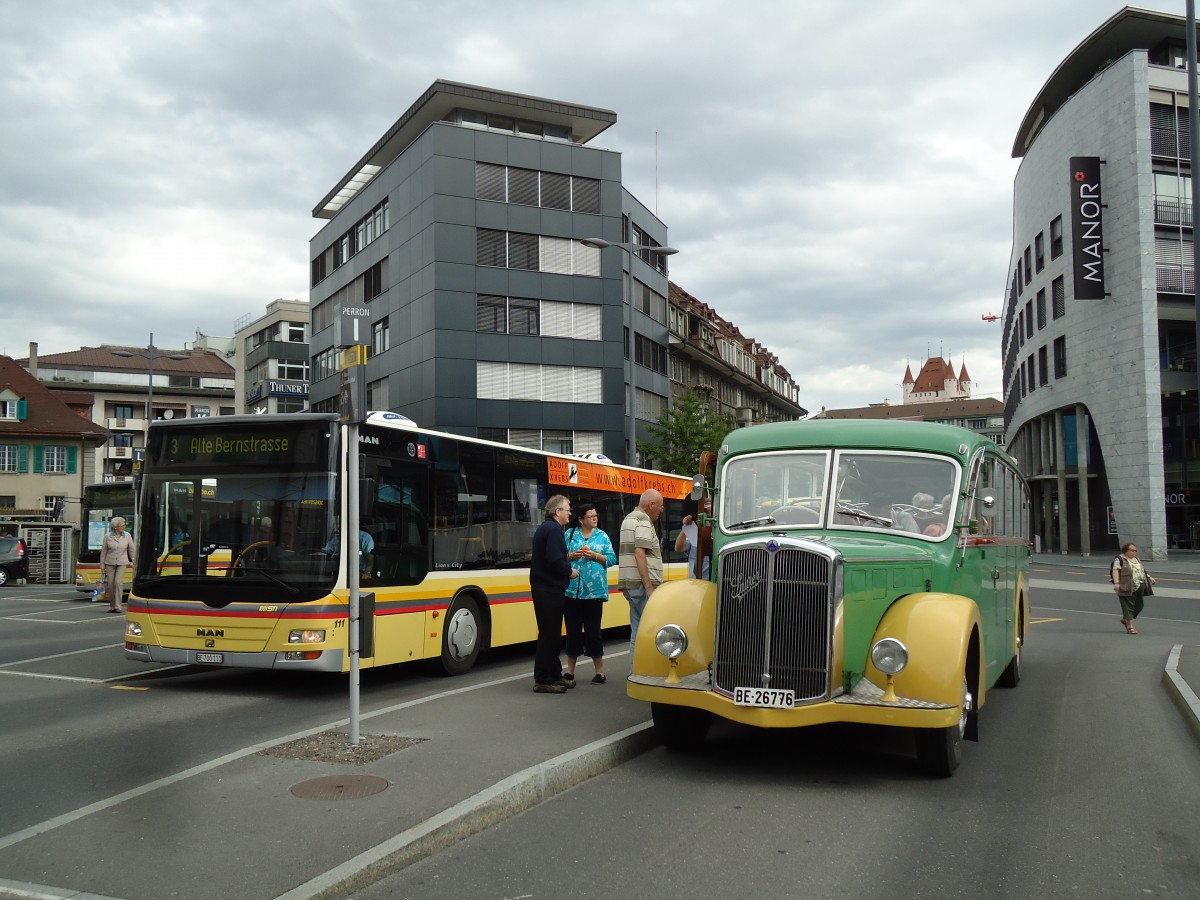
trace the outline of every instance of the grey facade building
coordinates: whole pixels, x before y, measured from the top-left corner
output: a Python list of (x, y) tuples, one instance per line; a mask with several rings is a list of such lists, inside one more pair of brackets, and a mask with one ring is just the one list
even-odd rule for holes
[(439, 80), (434, 83), (333, 187), (312, 212), (328, 221), (311, 240), (311, 409), (338, 410), (340, 358), (333, 327), (340, 307), (366, 308), (368, 408), (400, 412), (424, 426), (561, 452), (599, 452), (621, 462), (629, 459), (626, 440), (631, 382), (639, 433), (665, 410), (668, 400), (668, 280), (664, 257), (583, 245), (585, 238), (665, 247), (667, 227), (621, 185), (621, 154), (588, 144), (617, 120), (612, 111)]
[(1015, 180), (1013, 242), (1002, 345), (1008, 443), (1032, 485), (1034, 531), (1044, 550), (1066, 552), (1114, 552), (1122, 542), (1136, 541), (1143, 557), (1163, 560), (1170, 549), (1200, 547), (1200, 421), (1197, 416), (1196, 338), (1184, 18), (1127, 7), (1102, 24), (1059, 64), (1031, 105), (1016, 136), (1012, 155), (1022, 160)]
[(302, 412), (308, 409), (309, 350), (308, 339), (309, 305), (306, 301), (280, 299), (271, 302), (262, 316), (254, 318), (248, 313), (234, 324), (234, 365), (237, 375), (235, 390), (235, 407), (239, 413), (250, 414)]

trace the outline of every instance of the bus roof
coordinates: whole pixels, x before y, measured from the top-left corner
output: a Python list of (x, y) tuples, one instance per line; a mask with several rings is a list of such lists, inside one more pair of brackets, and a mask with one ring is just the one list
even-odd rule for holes
[[(894, 420), (863, 420), (816, 419), (810, 420), (764, 424), (735, 430), (728, 434), (723, 443), (732, 454), (769, 450), (820, 448), (851, 448), (907, 450), (940, 453), (956, 456), (969, 456), (982, 447), (992, 447), (1007, 460), (1007, 454), (986, 437), (969, 429), (935, 423)], [(966, 453), (959, 452), (965, 444)]]

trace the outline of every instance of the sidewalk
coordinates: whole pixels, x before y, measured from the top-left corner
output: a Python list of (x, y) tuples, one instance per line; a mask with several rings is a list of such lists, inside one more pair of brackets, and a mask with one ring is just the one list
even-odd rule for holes
[[(1166, 661), (1163, 676), (1163, 683), (1198, 740), (1200, 739), (1200, 648), (1189, 645), (1175, 645)], [(1099, 574), (1109, 567), (1115, 554), (1109, 551), (1102, 551), (1085, 558), (1077, 554), (1058, 554), (1044, 553), (1034, 554), (1032, 560), (1035, 571), (1039, 567), (1051, 567), (1096, 570)], [(1170, 551), (1168, 560), (1158, 562), (1144, 561), (1148, 570), (1157, 578), (1200, 578), (1200, 551), (1175, 551)]]

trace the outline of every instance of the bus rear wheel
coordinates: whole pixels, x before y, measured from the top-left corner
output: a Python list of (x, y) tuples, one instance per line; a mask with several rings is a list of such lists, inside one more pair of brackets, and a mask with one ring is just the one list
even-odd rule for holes
[(464, 674), (473, 667), (481, 650), (482, 636), (482, 623), (478, 605), (472, 597), (463, 596), (455, 599), (447, 610), (442, 639), (441, 665), (446, 674), (453, 675)]
[(973, 698), (965, 674), (962, 681), (962, 700), (959, 708), (960, 716), (956, 724), (945, 728), (927, 729), (916, 729), (915, 733), (918, 764), (926, 773), (935, 777), (949, 778), (962, 762), (962, 745), (969, 717), (972, 711)]
[(711, 716), (708, 712), (688, 707), (651, 703), (652, 718), (656, 733), (662, 744), (672, 751), (694, 751), (705, 741), (711, 722)]

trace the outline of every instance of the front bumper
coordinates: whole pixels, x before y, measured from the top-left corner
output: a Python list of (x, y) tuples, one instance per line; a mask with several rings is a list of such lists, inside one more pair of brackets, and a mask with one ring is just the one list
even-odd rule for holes
[(627, 693), (631, 698), (661, 704), (683, 706), (704, 710), (725, 719), (747, 725), (770, 728), (790, 728), (842, 722), (920, 728), (941, 728), (956, 725), (960, 719), (959, 707), (911, 698), (898, 697), (895, 701), (885, 701), (883, 689), (863, 677), (849, 693), (842, 693), (828, 700), (799, 705), (789, 709), (771, 709), (736, 705), (732, 699), (713, 690), (707, 671), (679, 677), (678, 682), (668, 683), (665, 677), (632, 674), (627, 680)]

